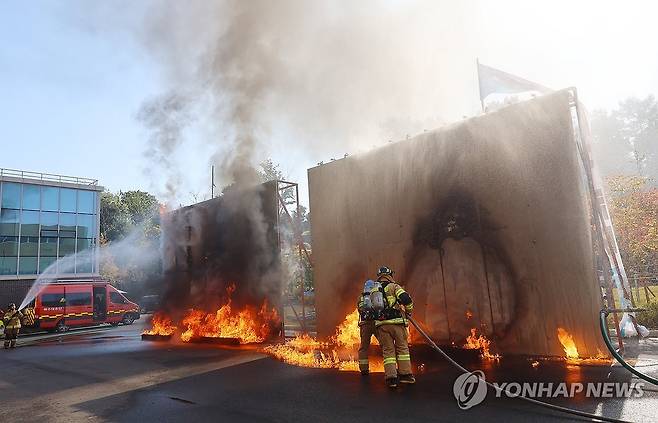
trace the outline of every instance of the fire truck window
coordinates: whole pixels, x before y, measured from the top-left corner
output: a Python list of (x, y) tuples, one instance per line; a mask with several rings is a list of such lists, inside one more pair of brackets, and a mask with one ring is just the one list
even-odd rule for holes
[(43, 307), (63, 307), (65, 302), (64, 295), (63, 293), (57, 293), (55, 294), (43, 294), (41, 298), (41, 302)]
[(111, 292), (110, 295), (111, 302), (115, 304), (124, 304), (125, 302), (125, 300), (123, 296), (116, 292)]
[(66, 301), (68, 306), (86, 306), (91, 305), (91, 292), (71, 293), (66, 292)]

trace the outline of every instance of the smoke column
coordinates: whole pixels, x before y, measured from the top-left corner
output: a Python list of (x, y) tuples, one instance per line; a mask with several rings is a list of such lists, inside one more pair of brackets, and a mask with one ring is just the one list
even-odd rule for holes
[(473, 90), (474, 56), (469, 53), (469, 37), (463, 28), (469, 19), (466, 6), (445, 3), (372, 1), (365, 2), (243, 1), (223, 1), (155, 2), (149, 9), (137, 34), (146, 51), (162, 66), (169, 88), (162, 96), (147, 100), (137, 115), (151, 133), (148, 151), (149, 165), (162, 170), (166, 180), (165, 195), (173, 196), (172, 187), (179, 187), (180, 173), (186, 167), (176, 155), (177, 149), (195, 148), (185, 135), (191, 124), (190, 116), (194, 116), (194, 126), (203, 128), (203, 143), (217, 169), (220, 186), (235, 182), (252, 183), (257, 179), (252, 166), (277, 151), (290, 150), (318, 157), (336, 153), (353, 152), (430, 129), (445, 121), (461, 117), (463, 110), (475, 107), (463, 94)]

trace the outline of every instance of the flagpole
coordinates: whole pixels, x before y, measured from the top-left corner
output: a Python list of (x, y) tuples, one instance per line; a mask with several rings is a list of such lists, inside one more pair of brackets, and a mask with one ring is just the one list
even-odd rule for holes
[(484, 102), (482, 98), (481, 89), (480, 75), (479, 71), (480, 71), (479, 59), (477, 56), (476, 58), (477, 73), (478, 81), (478, 93), (479, 95), (482, 112), (485, 113), (485, 109)]

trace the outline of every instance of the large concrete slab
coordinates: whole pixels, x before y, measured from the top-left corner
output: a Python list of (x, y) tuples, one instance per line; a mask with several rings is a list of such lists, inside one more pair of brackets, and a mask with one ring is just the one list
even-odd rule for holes
[(166, 286), (165, 294), (161, 305), (173, 314), (194, 307), (212, 311), (227, 302), (227, 287), (235, 285), (235, 291), (230, 294), (233, 305), (261, 305), (266, 298), (269, 304), (279, 309), (282, 289), (277, 222), (278, 205), (276, 181), (243, 188), (233, 187), (219, 197), (175, 210), (163, 216), (162, 256), (164, 279)]
[(543, 355), (565, 355), (557, 337), (557, 326), (573, 333), (580, 355), (594, 355), (606, 349), (600, 339), (597, 320), (601, 302), (595, 269), (587, 181), (577, 150), (570, 108), (570, 91), (561, 91), (434, 131), (369, 152), (308, 169), (318, 325), (319, 333), (328, 335), (353, 307), (364, 279), (372, 277), (379, 266), (387, 265), (395, 269), (397, 278), (415, 298), (417, 316), (428, 324), (432, 334), (440, 343), (463, 342), (472, 326), (493, 337), (500, 352)]

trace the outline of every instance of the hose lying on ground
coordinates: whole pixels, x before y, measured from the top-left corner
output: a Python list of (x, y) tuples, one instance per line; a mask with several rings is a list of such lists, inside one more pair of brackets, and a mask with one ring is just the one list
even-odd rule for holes
[[(537, 405), (557, 411), (592, 419), (598, 421), (602, 421), (616, 423), (629, 423), (628, 421), (602, 416), (560, 406), (529, 398), (519, 394), (513, 394), (506, 388), (502, 388), (494, 385), (484, 380), (485, 383), (490, 387), (499, 392), (503, 392), (509, 397), (517, 398)], [(466, 369), (450, 357), (432, 340), (412, 317), (408, 317), (413, 325), (425, 339), (429, 345), (443, 356), (448, 362), (461, 371), (465, 373), (472, 373)]]
[[(602, 309), (600, 312), (600, 330), (606, 345), (611, 353), (620, 364), (625, 368), (638, 377), (644, 380), (653, 384), (658, 385), (658, 379), (654, 378), (643, 373), (634, 368), (633, 366), (629, 365), (615, 349), (609, 337), (607, 330), (607, 317), (610, 311), (607, 309)], [(618, 334), (619, 337), (622, 334)]]

